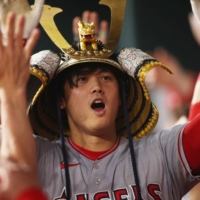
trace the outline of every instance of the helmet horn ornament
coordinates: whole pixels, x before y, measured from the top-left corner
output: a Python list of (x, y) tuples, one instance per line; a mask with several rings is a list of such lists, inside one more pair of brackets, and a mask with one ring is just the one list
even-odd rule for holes
[[(69, 57), (77, 59), (88, 58), (92, 57), (93, 58), (107, 58), (113, 54), (116, 47), (120, 38), (123, 23), (126, 4), (126, 0), (120, 0), (118, 4), (116, 6), (116, 0), (100, 0), (100, 4), (106, 5), (111, 8), (111, 13), (112, 17), (111, 18), (110, 29), (108, 37), (107, 44), (100, 48), (99, 49), (95, 40), (95, 42), (93, 41), (97, 38), (96, 37), (92, 38), (92, 41), (90, 41), (90, 46), (93, 47), (88, 49), (85, 45), (86, 44), (83, 38), (80, 38), (80, 50), (78, 50), (71, 46), (60, 33), (54, 21), (54, 16), (59, 13), (62, 12), (62, 9), (54, 7), (52, 7), (48, 5), (44, 5), (43, 10), (42, 17), (41, 15), (40, 23), (43, 28), (52, 41), (54, 42), (57, 47), (61, 49), (64, 53), (68, 55)], [(89, 27), (90, 31), (94, 30), (94, 24), (84, 23), (80, 21), (79, 24), (79, 33)], [(86, 41), (87, 42), (88, 38)]]

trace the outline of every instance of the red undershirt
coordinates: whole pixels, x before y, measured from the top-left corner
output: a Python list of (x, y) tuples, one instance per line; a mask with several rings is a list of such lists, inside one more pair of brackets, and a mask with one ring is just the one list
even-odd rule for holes
[(69, 144), (81, 154), (88, 158), (92, 160), (96, 160), (101, 159), (114, 151), (119, 146), (120, 142), (120, 137), (118, 140), (116, 144), (111, 148), (105, 151), (92, 151), (84, 148), (74, 143), (71, 139), (72, 138), (68, 138), (68, 140)]

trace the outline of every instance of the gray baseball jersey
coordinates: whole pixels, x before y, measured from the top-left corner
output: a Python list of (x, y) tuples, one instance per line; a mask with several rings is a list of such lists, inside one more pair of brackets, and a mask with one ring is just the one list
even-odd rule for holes
[[(198, 177), (192, 176), (182, 148), (182, 131), (185, 125), (178, 125), (158, 133), (147, 136), (137, 140), (133, 140), (139, 178), (141, 187), (142, 196), (144, 200), (179, 200), (185, 194), (198, 182)], [(128, 140), (124, 138), (120, 138), (116, 145), (108, 152), (100, 157), (96, 160), (91, 160), (77, 150), (66, 137), (66, 146), (68, 157), (72, 196), (71, 199), (78, 200), (129, 200), (136, 200), (137, 196), (135, 193), (136, 189), (134, 177), (132, 169)], [(64, 199), (65, 189), (65, 172), (63, 164), (63, 158), (59, 141), (50, 142), (40, 137), (36, 137), (37, 149), (38, 149), (39, 169), (41, 185), (44, 190), (48, 195), (50, 199), (55, 200)]]

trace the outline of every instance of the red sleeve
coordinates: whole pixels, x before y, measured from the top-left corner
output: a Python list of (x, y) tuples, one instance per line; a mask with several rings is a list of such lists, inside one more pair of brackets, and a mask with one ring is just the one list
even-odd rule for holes
[(200, 102), (198, 103), (197, 103), (193, 105), (192, 104), (190, 108), (188, 120), (191, 121), (194, 117), (200, 113)]
[(193, 175), (200, 175), (200, 112), (195, 118), (191, 120), (191, 121), (185, 128), (183, 134), (183, 149), (187, 160), (190, 167), (192, 171)]
[(44, 194), (40, 188), (34, 187), (36, 188), (31, 188), (26, 190), (17, 197), (16, 200), (48, 200), (47, 196)]

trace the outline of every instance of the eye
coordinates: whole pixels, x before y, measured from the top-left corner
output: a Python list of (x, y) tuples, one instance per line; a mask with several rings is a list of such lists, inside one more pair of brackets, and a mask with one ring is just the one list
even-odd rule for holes
[(87, 81), (87, 77), (79, 77), (78, 79), (77, 77), (77, 82), (83, 82)]
[(104, 77), (103, 75), (102, 80), (111, 80), (111, 77), (107, 75), (105, 76)]

